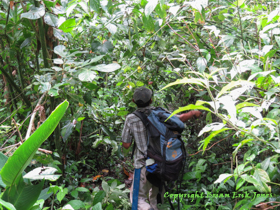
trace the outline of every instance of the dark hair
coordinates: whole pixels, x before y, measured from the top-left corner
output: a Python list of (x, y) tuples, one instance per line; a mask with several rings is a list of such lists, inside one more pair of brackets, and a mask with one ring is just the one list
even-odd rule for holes
[(135, 103), (139, 109), (140, 108), (145, 107), (150, 105), (151, 101), (151, 98), (148, 102), (144, 103), (141, 101), (136, 103), (135, 101)]

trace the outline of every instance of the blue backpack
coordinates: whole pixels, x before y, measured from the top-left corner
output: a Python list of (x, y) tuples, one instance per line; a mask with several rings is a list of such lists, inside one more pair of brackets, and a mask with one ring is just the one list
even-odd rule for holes
[(144, 157), (151, 160), (146, 161), (146, 170), (148, 171), (147, 178), (153, 185), (159, 187), (160, 191), (162, 190), (162, 186), (167, 180), (167, 183), (173, 181), (177, 180), (182, 169), (184, 165), (186, 157), (186, 153), (183, 141), (181, 139), (181, 134), (185, 127), (184, 123), (176, 116), (173, 116), (167, 120), (166, 120), (171, 114), (159, 107), (153, 109), (147, 110), (144, 112), (137, 111), (133, 112), (136, 116), (140, 118), (146, 128), (148, 137), (147, 152), (147, 156)]

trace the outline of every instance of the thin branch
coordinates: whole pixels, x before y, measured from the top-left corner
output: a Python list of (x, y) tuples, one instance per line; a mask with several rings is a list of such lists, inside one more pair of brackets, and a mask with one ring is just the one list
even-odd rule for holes
[(6, 148), (1, 148), (0, 151), (2, 151), (12, 147), (15, 147), (22, 144), (21, 143), (20, 141), (19, 143), (5, 147)]
[[(229, 135), (223, 139), (222, 139), (215, 143), (210, 147), (206, 149), (205, 150), (206, 151), (211, 149), (213, 146), (226, 139), (235, 134), (231, 134)], [(193, 154), (190, 154), (190, 156), (192, 156), (198, 154), (200, 152), (204, 151), (204, 150), (199, 150), (199, 151)]]
[(38, 151), (43, 152), (47, 154), (52, 154), (54, 152), (51, 151), (39, 148)]
[(31, 117), (28, 129), (26, 135), (25, 139), (26, 141), (29, 137), (31, 132), (33, 121), (34, 123), (35, 117), (35, 116), (38, 110), (39, 110), (39, 106), (42, 100), (46, 94), (48, 92), (45, 92), (41, 97), (38, 102), (31, 116)]
[(15, 125), (21, 141), (22, 144), (23, 142), (23, 140), (20, 132), (17, 125), (16, 121), (14, 119), (13, 117), (12, 120)]
[(172, 31), (178, 36), (188, 43), (190, 45), (197, 51), (200, 51), (186, 39), (184, 38), (175, 31), (169, 24), (168, 22), (167, 24)]

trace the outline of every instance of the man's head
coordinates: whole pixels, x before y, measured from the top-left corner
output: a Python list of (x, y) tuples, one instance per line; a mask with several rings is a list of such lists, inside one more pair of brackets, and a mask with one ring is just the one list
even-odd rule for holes
[(149, 104), (153, 101), (151, 100), (152, 96), (152, 91), (149, 89), (145, 87), (138, 87), (140, 88), (136, 88), (134, 93), (133, 96), (133, 101), (137, 106), (138, 107), (144, 107), (149, 106)]

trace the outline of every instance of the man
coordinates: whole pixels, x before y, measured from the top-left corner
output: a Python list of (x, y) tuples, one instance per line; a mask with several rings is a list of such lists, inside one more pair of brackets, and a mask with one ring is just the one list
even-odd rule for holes
[[(125, 124), (123, 129), (122, 136), (123, 147), (127, 149), (131, 146), (132, 140), (132, 134), (136, 143), (134, 154), (134, 169), (135, 167), (134, 175), (133, 184), (131, 188), (130, 197), (131, 203), (137, 204), (137, 196), (138, 198), (138, 204), (135, 208), (134, 204), (131, 209), (146, 210), (157, 210), (157, 196), (159, 189), (151, 184), (146, 178), (145, 156), (147, 155), (147, 136), (146, 129), (140, 118), (133, 114), (129, 114), (126, 118)], [(155, 108), (149, 105), (152, 103), (152, 91), (145, 87), (140, 87), (135, 90), (133, 97), (133, 101), (137, 106), (137, 111), (144, 112), (146, 115), (149, 111), (149, 110)], [(183, 123), (190, 119), (194, 116), (199, 117), (202, 113), (199, 111), (192, 111), (180, 115), (176, 115)], [(149, 203), (146, 202), (147, 198), (147, 194), (149, 194)], [(164, 190), (162, 193), (162, 199), (163, 201)]]

